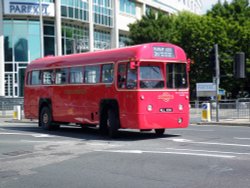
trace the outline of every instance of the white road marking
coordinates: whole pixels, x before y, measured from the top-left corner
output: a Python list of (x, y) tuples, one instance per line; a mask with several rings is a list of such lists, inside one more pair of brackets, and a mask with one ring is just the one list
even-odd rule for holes
[(47, 143), (52, 141), (45, 140), (47, 141), (42, 141), (28, 140), (21, 140), (21, 142), (26, 142), (31, 143), (35, 142), (33, 143)]
[(154, 154), (167, 154), (182, 155), (199, 156), (206, 157), (210, 157), (223, 158), (227, 158), (231, 159), (236, 157), (232, 155), (228, 155), (212, 154), (199, 153), (183, 152), (176, 152), (172, 151), (174, 152), (168, 151), (151, 151), (135, 150), (96, 150), (94, 151), (102, 152), (119, 153), (137, 154), (149, 153)]
[(250, 145), (238, 144), (227, 143), (211, 142), (196, 142), (191, 140), (183, 139), (168, 139), (166, 140), (171, 140), (175, 142), (186, 143), (197, 144), (212, 145), (228, 146), (232, 146), (243, 147), (250, 147)]
[(205, 132), (212, 132), (215, 130), (209, 129), (202, 130), (198, 129), (193, 129), (187, 128), (189, 129), (179, 129), (179, 131), (192, 131)]
[(45, 134), (34, 134), (22, 133), (18, 133), (4, 132), (0, 132), (0, 135), (17, 135), (26, 136), (30, 136), (38, 138), (51, 137), (55, 137), (57, 136)]
[(250, 138), (246, 138), (234, 137), (234, 139), (245, 140), (250, 140)]
[(199, 150), (187, 149), (183, 149), (169, 148), (164, 148), (168, 150), (184, 151), (188, 151), (201, 152), (214, 153), (227, 154), (242, 155), (250, 155), (250, 153), (246, 153), (232, 152), (228, 152), (218, 151), (204, 150)]

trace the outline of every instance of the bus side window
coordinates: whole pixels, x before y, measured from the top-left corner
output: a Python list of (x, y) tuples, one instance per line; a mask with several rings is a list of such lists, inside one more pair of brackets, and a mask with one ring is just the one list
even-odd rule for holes
[(84, 82), (87, 83), (91, 83), (91, 84), (95, 83), (99, 83), (100, 81), (100, 67), (99, 65), (97, 66), (86, 66), (84, 70)]
[(133, 89), (137, 88), (137, 69), (130, 69), (130, 64), (128, 64), (127, 79), (127, 89)]
[(102, 82), (105, 83), (112, 83), (113, 81), (114, 73), (113, 64), (105, 64), (107, 65), (103, 65), (102, 70)]
[(126, 64), (119, 64), (118, 68), (117, 83), (117, 87), (120, 88), (125, 88), (126, 86)]
[(53, 75), (53, 70), (46, 70), (44, 71), (43, 72), (43, 84), (45, 85), (49, 85), (53, 84), (54, 80)]
[(66, 84), (67, 82), (68, 73), (68, 69), (66, 68), (62, 68), (64, 69), (57, 69), (56, 72), (55, 84)]
[(75, 84), (79, 83), (83, 83), (83, 67), (72, 67), (74, 68), (70, 68), (70, 83), (74, 83)]
[(28, 72), (27, 74), (26, 85), (31, 85), (31, 72)]
[(31, 85), (37, 85), (41, 84), (41, 76), (42, 78), (41, 73), (39, 70), (35, 70), (37, 71), (32, 71), (31, 74)]

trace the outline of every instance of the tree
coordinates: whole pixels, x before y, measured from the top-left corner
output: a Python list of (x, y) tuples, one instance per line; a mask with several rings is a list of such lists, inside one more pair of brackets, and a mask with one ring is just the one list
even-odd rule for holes
[(250, 92), (250, 84), (249, 86), (250, 78), (250, 18), (250, 8), (248, 0), (233, 0), (230, 4), (225, 1), (222, 5), (219, 1), (216, 5), (214, 5), (211, 11), (208, 11), (207, 15), (213, 18), (221, 17), (227, 23), (227, 27), (225, 29), (227, 33), (227, 38), (231, 45), (227, 48), (223, 49), (222, 54), (221, 61), (222, 65), (228, 64), (227, 65), (231, 64), (231, 69), (233, 69), (233, 58), (236, 52), (245, 52), (246, 56), (246, 67), (247, 73), (245, 79), (240, 79), (236, 80), (232, 78), (227, 77), (222, 79), (222, 85), (235, 96), (237, 95), (239, 90), (244, 90)]
[(209, 53), (215, 43), (219, 45), (219, 54), (221, 74), (222, 75), (220, 87), (236, 96), (239, 90), (246, 90), (250, 92), (249, 84), (250, 80), (250, 71), (246, 80), (237, 80), (227, 75), (233, 73), (234, 54), (237, 52), (242, 51), (246, 53), (247, 64), (250, 70), (250, 18), (250, 12), (248, 0), (233, 0), (231, 4), (225, 2), (221, 5), (220, 1), (205, 15), (197, 15), (187, 12), (181, 12), (176, 15), (167, 15), (161, 12), (157, 13), (152, 11), (133, 24), (129, 24), (131, 44), (137, 44), (151, 42), (167, 42), (174, 43), (182, 47), (186, 52), (188, 57), (192, 59), (195, 63), (191, 67), (190, 77), (191, 89), (191, 97), (195, 95), (194, 89), (197, 82), (212, 82), (212, 71), (209, 60)]
[(134, 24), (129, 24), (130, 32), (129, 37), (131, 41), (130, 40), (130, 44), (136, 44), (152, 42), (157, 42), (164, 41), (168, 42), (174, 38), (173, 31), (170, 30), (174, 28), (172, 26), (174, 23), (172, 17), (160, 12), (151, 11), (147, 13), (149, 14), (144, 15), (141, 20), (137, 20)]

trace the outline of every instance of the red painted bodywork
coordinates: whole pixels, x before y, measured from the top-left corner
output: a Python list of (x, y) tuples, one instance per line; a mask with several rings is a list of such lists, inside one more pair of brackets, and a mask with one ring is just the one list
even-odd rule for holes
[[(170, 62), (183, 63), (187, 63), (187, 59), (184, 51), (179, 47), (175, 45), (166, 43), (149, 43), (130, 47), (93, 52), (54, 57), (50, 57), (38, 59), (29, 64), (26, 70), (24, 105), (25, 118), (37, 119), (39, 115), (39, 102), (40, 98), (47, 98), (51, 99), (51, 103), (53, 120), (59, 122), (86, 123), (99, 124), (99, 119), (100, 101), (103, 99), (114, 99), (118, 102), (119, 110), (119, 115), (121, 128), (145, 129), (168, 128), (183, 128), (188, 126), (189, 122), (189, 88), (183, 89), (148, 89), (124, 90), (116, 88), (117, 66), (118, 62), (128, 62), (132, 59), (139, 63), (143, 61), (161, 62), (165, 63)], [(67, 67), (83, 65), (101, 64), (104, 63), (114, 63), (115, 67), (115, 76), (112, 84), (107, 84), (103, 83), (93, 84), (63, 85), (41, 85), (37, 86), (31, 85), (27, 85), (27, 73), (32, 70), (36, 70), (51, 69), (61, 67)], [(153, 46), (158, 46), (173, 47), (175, 51), (175, 58), (156, 58), (153, 56), (152, 49)], [(173, 108), (173, 112), (160, 112), (159, 108)], [(150, 103), (154, 109), (150, 112), (146, 109)], [(178, 109), (179, 104), (183, 104), (183, 110)], [(183, 119), (183, 123), (178, 123), (179, 118)]]

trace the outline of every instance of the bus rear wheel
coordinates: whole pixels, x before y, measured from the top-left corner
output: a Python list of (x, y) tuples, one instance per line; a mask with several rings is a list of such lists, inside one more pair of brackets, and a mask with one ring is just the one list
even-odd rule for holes
[(163, 136), (163, 135), (165, 131), (165, 129), (155, 129), (155, 132), (157, 136)]
[(46, 106), (42, 107), (42, 108), (39, 115), (39, 126), (40, 126), (45, 130), (51, 130), (52, 128), (52, 117), (50, 108)]

